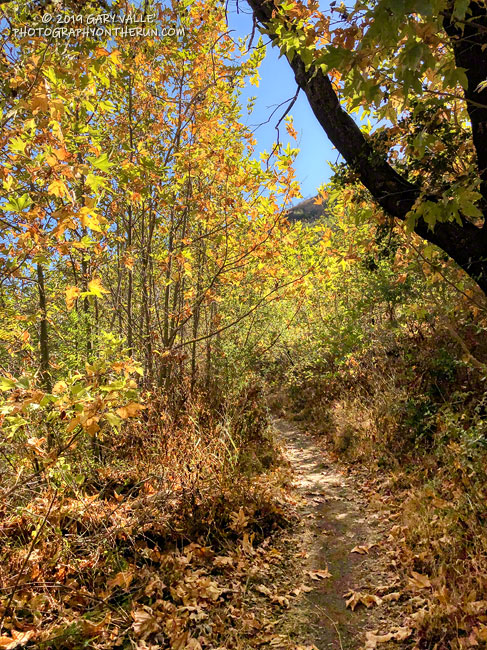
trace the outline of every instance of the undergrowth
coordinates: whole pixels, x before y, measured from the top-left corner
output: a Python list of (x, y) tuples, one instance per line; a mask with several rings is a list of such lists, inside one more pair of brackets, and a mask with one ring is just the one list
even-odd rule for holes
[(35, 460), (40, 471), (23, 476), (29, 461), (16, 457), (17, 465), (5, 462), (1, 522), (2, 561), (0, 566), (2, 639), (11, 641), (12, 648), (26, 644), (41, 650), (90, 647), (117, 648), (252, 648), (256, 637), (270, 629), (252, 613), (245, 600), (248, 578), (262, 567), (273, 534), (288, 525), (289, 516), (283, 487), (288, 479), (269, 434), (267, 416), (258, 387), (250, 386), (233, 401), (195, 392), (180, 410), (171, 409), (163, 399), (152, 396), (143, 420), (127, 421), (117, 437), (104, 443), (99, 457), (94, 456), (86, 439), (66, 450), (49, 469), (41, 470), (47, 457), (41, 447)]

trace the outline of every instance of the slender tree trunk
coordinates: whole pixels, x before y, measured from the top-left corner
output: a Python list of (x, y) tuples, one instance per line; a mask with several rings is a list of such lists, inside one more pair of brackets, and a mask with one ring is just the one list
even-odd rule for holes
[[(127, 304), (127, 343), (131, 352), (133, 347), (133, 334), (132, 311), (133, 307), (132, 303), (133, 293), (133, 269), (129, 266), (128, 273)], [(133, 162), (133, 120), (132, 89), (132, 79), (129, 75), (128, 92), (128, 112), (129, 130), (130, 162)], [(133, 215), (132, 206), (129, 202), (128, 209), (127, 242), (127, 248), (130, 254), (132, 244)]]
[(52, 386), (49, 365), (49, 349), (48, 332), (47, 309), (43, 268), (41, 264), (37, 264), (38, 294), (39, 292), (39, 304), (41, 316), (40, 325), (40, 367), (42, 384), (47, 392), (51, 392)]
[[(44, 272), (41, 264), (37, 264), (37, 278), (39, 302), (40, 313), (41, 315), (39, 332), (40, 350), (40, 374), (43, 387), (47, 393), (51, 393), (52, 389), (52, 384), (50, 372), (50, 361), (48, 331), (47, 307), (44, 278)], [(51, 428), (49, 428), (47, 442), (49, 451), (53, 447), (54, 441), (54, 436)]]

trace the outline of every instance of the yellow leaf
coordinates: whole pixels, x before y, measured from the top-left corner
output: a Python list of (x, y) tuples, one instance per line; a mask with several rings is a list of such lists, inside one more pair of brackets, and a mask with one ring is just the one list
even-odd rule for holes
[(70, 420), (70, 421), (66, 429), (66, 430), (68, 433), (74, 430), (76, 426), (80, 423), (81, 417), (79, 415)]
[(60, 120), (64, 112), (64, 107), (62, 99), (54, 99), (50, 101), (49, 108), (50, 113), (51, 117), (55, 120)]
[(95, 278), (88, 283), (88, 291), (92, 294), (98, 297), (102, 297), (103, 294), (110, 293), (102, 286), (101, 279), (99, 278)]
[(97, 215), (91, 211), (91, 208), (87, 207), (82, 207), (79, 212), (80, 217), (82, 225), (89, 228), (94, 231), (98, 232), (102, 232), (102, 228), (100, 226), (99, 220)]
[(66, 295), (66, 303), (68, 310), (72, 309), (74, 305), (76, 300), (79, 296), (81, 292), (79, 288), (75, 286), (68, 286), (65, 291)]
[(67, 389), (67, 385), (65, 381), (59, 381), (57, 382), (56, 382), (52, 390), (52, 394), (58, 395), (64, 393)]
[(55, 179), (57, 180), (52, 181), (48, 187), (48, 191), (49, 193), (61, 198), (64, 196), (69, 196), (68, 190), (65, 185), (64, 182), (59, 179)]
[(127, 254), (126, 254), (123, 259), (124, 266), (127, 268), (132, 269), (133, 269), (134, 263), (134, 258), (131, 256)]

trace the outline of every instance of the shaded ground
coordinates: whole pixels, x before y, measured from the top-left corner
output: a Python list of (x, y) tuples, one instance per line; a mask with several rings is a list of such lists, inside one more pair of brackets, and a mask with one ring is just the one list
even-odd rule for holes
[(384, 624), (382, 619), (390, 617), (387, 605), (368, 609), (361, 605), (354, 611), (346, 607), (345, 594), (350, 591), (375, 594), (388, 589), (394, 584), (394, 576), (385, 567), (385, 562), (374, 545), (362, 554), (351, 551), (356, 547), (373, 545), (381, 540), (383, 530), (379, 515), (369, 510), (367, 502), (351, 481), (330, 461), (309, 435), (297, 429), (295, 425), (283, 419), (275, 419), (274, 425), (295, 475), (295, 487), (300, 497), (298, 507), (301, 522), (296, 537), (296, 550), (301, 554), (307, 565), (308, 576), (315, 571), (329, 571), (330, 577), (309, 581), (313, 589), (305, 596), (305, 611), (289, 612), (290, 617), (297, 616), (301, 619), (301, 643), (313, 644), (320, 650), (336, 649), (345, 650), (364, 647), (365, 630), (376, 629)]

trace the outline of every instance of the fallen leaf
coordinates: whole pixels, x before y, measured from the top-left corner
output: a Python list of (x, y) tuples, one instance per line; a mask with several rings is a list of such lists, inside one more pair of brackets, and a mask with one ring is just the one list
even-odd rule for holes
[(243, 530), (247, 525), (249, 521), (242, 507), (241, 507), (238, 512), (233, 512), (230, 514), (231, 520), (230, 527), (234, 530), (238, 532)]
[(375, 595), (369, 594), (365, 594), (360, 592), (356, 592), (351, 590), (344, 595), (345, 598), (349, 598), (346, 601), (346, 607), (351, 608), (353, 612), (359, 604), (365, 605), (368, 609), (374, 605), (378, 605), (382, 604), (382, 599)]
[(214, 565), (218, 567), (231, 566), (233, 566), (234, 562), (234, 559), (228, 556), (216, 556), (213, 561)]
[(303, 592), (308, 593), (314, 590), (313, 589), (313, 588), (304, 584), (297, 587), (291, 591), (291, 595), (298, 596)]
[(320, 580), (331, 577), (331, 573), (329, 571), (327, 567), (326, 569), (322, 570), (308, 571), (308, 575), (314, 580)]
[(281, 606), (287, 608), (289, 607), (289, 601), (286, 597), (277, 595), (272, 596), (272, 602), (276, 602)]
[(155, 632), (159, 629), (159, 625), (150, 608), (144, 608), (132, 612), (132, 616), (134, 620), (133, 627), (136, 637), (144, 639), (154, 632)]
[(401, 596), (400, 592), (393, 592), (382, 596), (382, 600), (386, 602), (399, 600), (400, 596)]
[(392, 633), (385, 634), (381, 635), (378, 635), (374, 632), (366, 632), (366, 637), (365, 650), (372, 650), (376, 647), (378, 643), (386, 642), (393, 639)]
[(118, 586), (124, 589), (127, 589), (132, 581), (135, 574), (131, 571), (121, 571), (112, 578), (107, 582), (108, 587), (112, 589)]
[(487, 625), (485, 625), (480, 628), (477, 635), (477, 639), (483, 641), (487, 641)]
[(12, 637), (2, 636), (0, 638), (0, 648), (7, 650), (12, 650), (15, 648), (23, 646), (34, 636), (34, 631), (30, 630), (23, 632), (13, 630), (11, 631)]
[(377, 545), (375, 544), (371, 544), (369, 545), (359, 545), (354, 547), (351, 551), (351, 553), (366, 554), (368, 554), (370, 549), (375, 546)]
[(465, 607), (464, 605), (465, 612), (471, 615), (477, 615), (485, 613), (487, 610), (487, 600), (480, 600), (482, 601), (477, 601), (466, 603)]
[(395, 627), (389, 633), (383, 634), (378, 634), (374, 631), (366, 632), (366, 639), (365, 650), (374, 650), (378, 643), (384, 643), (391, 640), (402, 641), (408, 638), (412, 633), (411, 629), (404, 627)]
[(409, 588), (414, 589), (423, 589), (431, 587), (431, 584), (428, 576), (413, 571), (411, 575), (408, 579), (408, 584)]

